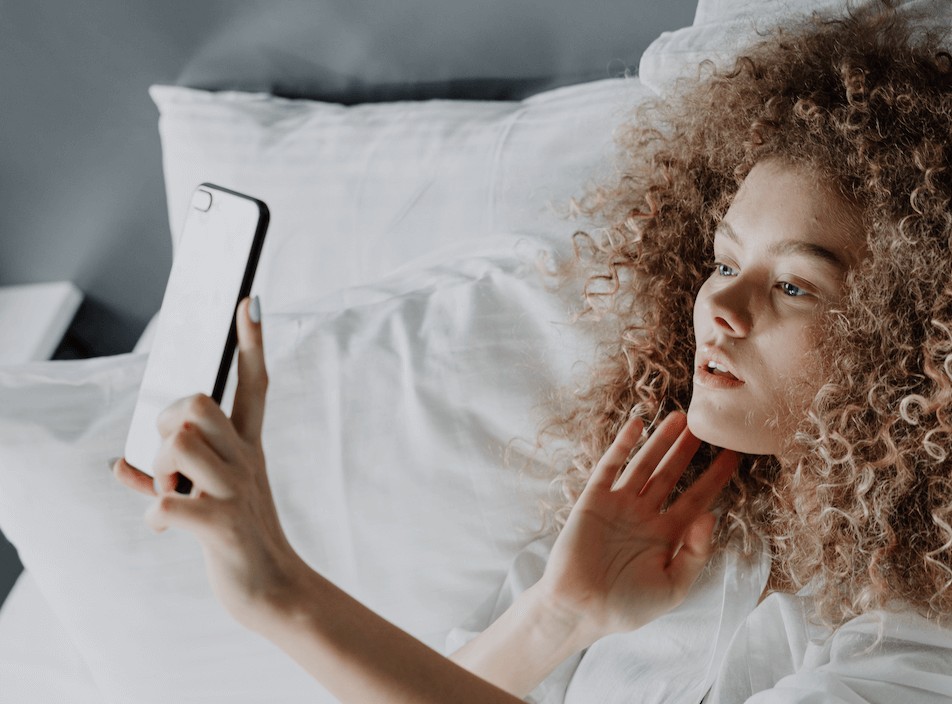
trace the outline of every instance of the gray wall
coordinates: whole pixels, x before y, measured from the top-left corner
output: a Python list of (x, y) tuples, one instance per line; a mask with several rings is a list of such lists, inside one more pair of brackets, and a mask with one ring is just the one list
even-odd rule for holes
[[(174, 83), (212, 89), (266, 90), (291, 97), (309, 97), (346, 103), (399, 99), (451, 98), (518, 99), (547, 88), (634, 71), (644, 47), (662, 31), (692, 23), (696, 0), (549, 0), (455, 0), (403, 0), (397, 4), (378, 0), (99, 0), (0, 0), (0, 91), (3, 121), (0, 136), (0, 286), (71, 279), (87, 296), (55, 358), (91, 357), (129, 352), (160, 303), (172, 261), (155, 109), (146, 92), (151, 83)], [(22, 570), (14, 549), (0, 536), (0, 601)]]

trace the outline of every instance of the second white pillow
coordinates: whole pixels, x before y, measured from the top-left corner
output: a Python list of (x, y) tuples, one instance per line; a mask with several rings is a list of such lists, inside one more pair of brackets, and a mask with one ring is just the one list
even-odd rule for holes
[(235, 92), (211, 92), (171, 86), (154, 86), (149, 90), (159, 110), (165, 180), (174, 252), (192, 189), (205, 180), (263, 199), (271, 209), (271, 223), (254, 286), (273, 312), (301, 310), (300, 301), (350, 286), (373, 282), (401, 266), (444, 247), (466, 242), (476, 244), (496, 231), (532, 234), (565, 251), (576, 225), (561, 218), (569, 199), (609, 168), (613, 156), (612, 132), (647, 93), (636, 79), (617, 78), (557, 89), (517, 102), (463, 101), (398, 102), (350, 106)]

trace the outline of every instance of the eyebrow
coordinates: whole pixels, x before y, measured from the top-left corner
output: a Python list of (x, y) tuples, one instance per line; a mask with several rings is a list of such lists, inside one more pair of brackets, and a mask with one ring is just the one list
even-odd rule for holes
[[(787, 239), (773, 244), (769, 247), (768, 253), (777, 255), (794, 254), (799, 254), (819, 259), (844, 271), (848, 270), (848, 266), (841, 257), (834, 252), (818, 244), (801, 240), (791, 240)], [(741, 243), (735, 231), (727, 222), (721, 221), (715, 229), (715, 233), (721, 232), (740, 247)]]

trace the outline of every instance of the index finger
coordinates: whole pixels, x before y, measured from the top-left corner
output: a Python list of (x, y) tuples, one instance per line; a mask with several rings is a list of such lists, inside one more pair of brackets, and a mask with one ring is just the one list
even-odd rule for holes
[(120, 457), (116, 461), (112, 466), (112, 471), (115, 478), (122, 484), (140, 493), (150, 496), (158, 496), (154, 488), (154, 481), (152, 476), (144, 473), (125, 462), (124, 458)]
[(157, 421), (159, 432), (163, 439), (178, 433), (186, 421), (198, 427), (211, 446), (224, 461), (232, 461), (236, 459), (234, 449), (237, 437), (236, 431), (216, 401), (206, 394), (199, 393), (177, 399), (159, 414)]

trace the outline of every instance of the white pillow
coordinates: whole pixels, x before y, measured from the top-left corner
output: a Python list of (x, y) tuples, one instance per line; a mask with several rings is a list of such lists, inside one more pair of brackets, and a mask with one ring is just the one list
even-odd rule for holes
[[(512, 238), (500, 238), (499, 249), (423, 269), (408, 269), (372, 287), (353, 289), (308, 304), (307, 312), (275, 314), (264, 307), (264, 340), (270, 383), (262, 438), (280, 517), (292, 544), (310, 564), (370, 606), (438, 649), (448, 631), (498, 587), (514, 554), (532, 539), (538, 499), (548, 491), (548, 480), (503, 467), (502, 451), (512, 437), (534, 438), (544, 397), (556, 385), (570, 382), (574, 362), (592, 353), (586, 334), (565, 324), (566, 302), (544, 289), (534, 270), (532, 241), (514, 248)], [(204, 702), (333, 701), (298, 665), (267, 641), (241, 628), (216, 602), (207, 583), (198, 541), (181, 531), (152, 535), (141, 518), (151, 500), (117, 484), (107, 466), (107, 458), (121, 452), (147, 356), (143, 353), (83, 360), (36, 363), (0, 369), (0, 527), (17, 549), (26, 568), (83, 657), (105, 698), (139, 702), (200, 701)]]
[(693, 26), (697, 26), (732, 20), (745, 20), (750, 21), (764, 15), (777, 16), (792, 16), (798, 14), (808, 14), (815, 9), (838, 7), (846, 8), (846, 0), (698, 0)]
[(556, 89), (517, 102), (435, 101), (342, 105), (237, 92), (210, 92), (179, 87), (153, 86), (149, 91), (159, 110), (165, 181), (174, 253), (192, 189), (204, 180), (256, 196), (269, 203), (271, 222), (254, 287), (272, 312), (300, 310), (299, 301), (353, 285), (371, 282), (416, 258), (450, 243), (477, 243), (492, 232), (520, 232), (542, 237), (554, 246), (567, 249), (575, 225), (559, 217), (571, 196), (579, 194), (587, 181), (598, 179), (613, 159), (612, 132), (637, 102), (648, 94), (636, 79), (615, 78)]
[[(674, 90), (678, 77), (697, 78), (700, 62), (709, 58), (721, 69), (730, 68), (741, 49), (761, 39), (758, 33), (772, 28), (786, 19), (803, 18), (815, 11), (841, 13), (846, 11), (847, 0), (699, 0), (693, 25), (662, 34), (650, 44), (640, 59), (639, 74), (642, 84), (657, 93), (664, 95)], [(900, 5), (917, 8), (929, 8), (937, 24), (947, 26), (952, 20), (952, 4), (933, 0), (900, 0)]]

